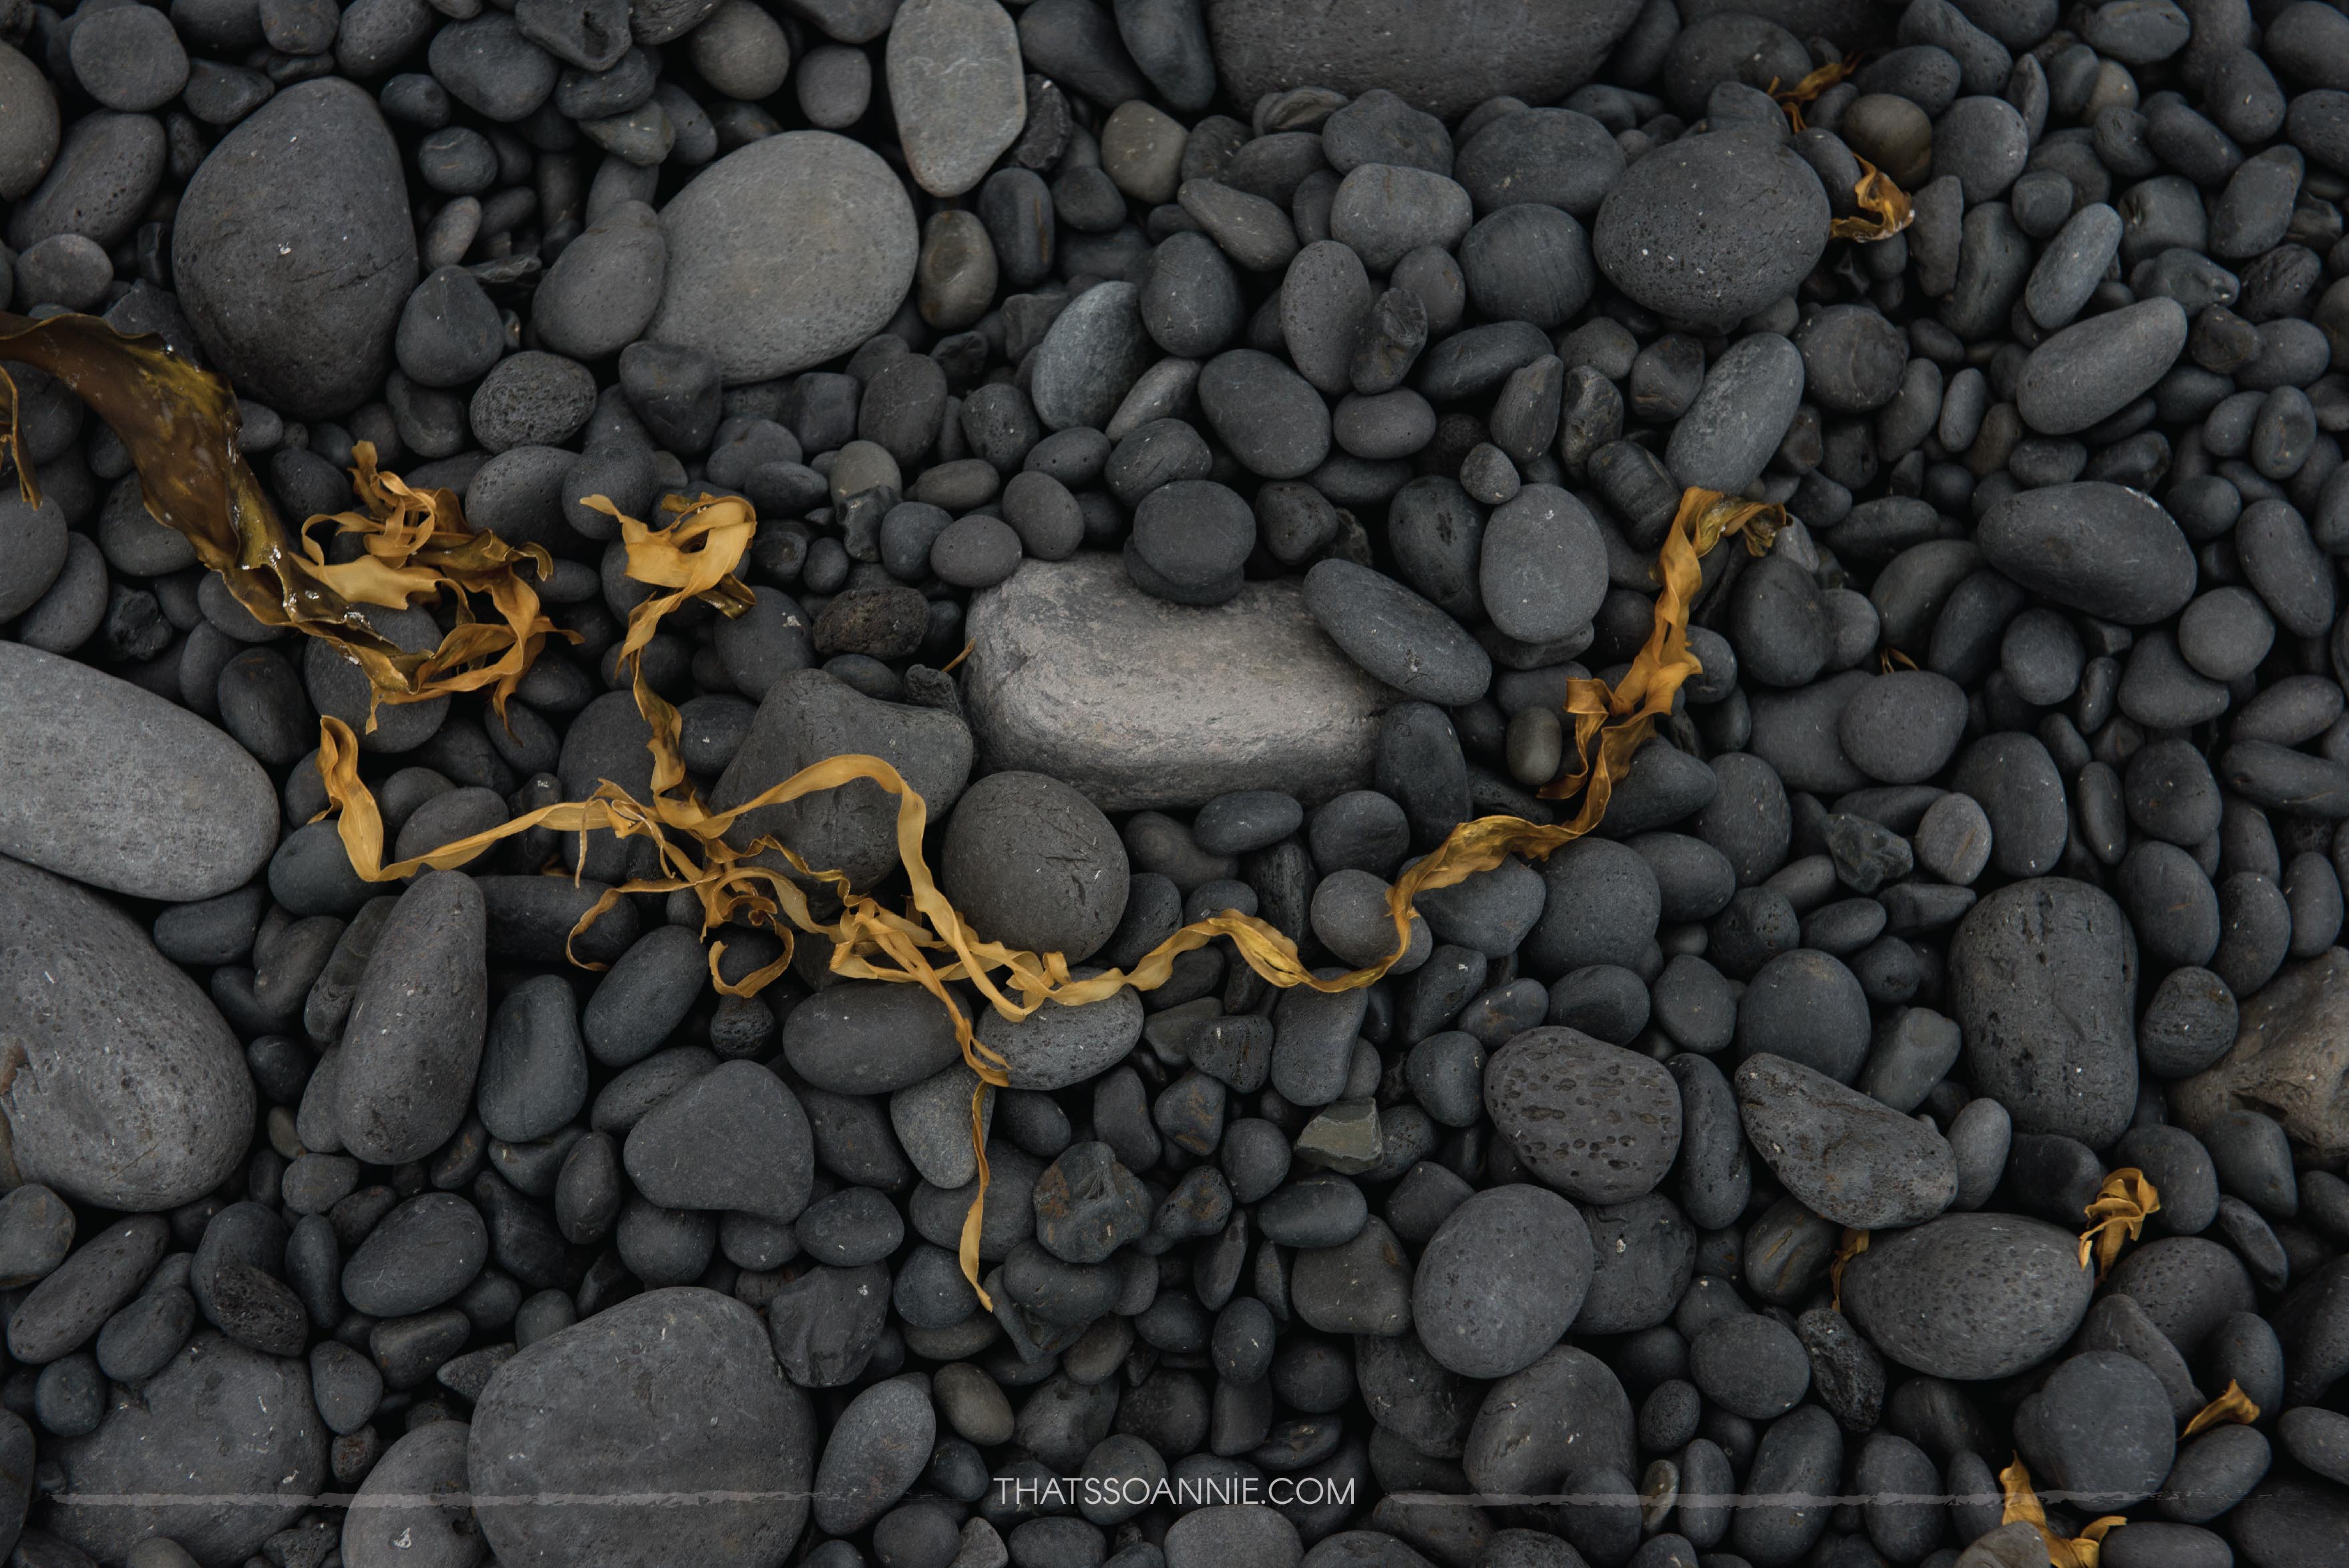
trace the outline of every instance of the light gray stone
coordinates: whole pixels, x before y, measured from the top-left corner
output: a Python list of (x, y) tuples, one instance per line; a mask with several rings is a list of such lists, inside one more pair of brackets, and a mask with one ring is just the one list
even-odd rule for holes
[(221, 140), (189, 182), (173, 227), (173, 270), (181, 304), (205, 353), (244, 391), (292, 417), (339, 415), (378, 394), (401, 308), (417, 280), (418, 251), (407, 205), (398, 149), (370, 96), (353, 83), (330, 77), (286, 88)]
[(249, 881), (275, 848), (280, 809), (267, 774), (228, 734), (176, 704), (85, 664), (11, 642), (0, 642), (0, 851), (79, 882), (132, 896), (177, 903), (218, 896)]
[(15, 861), (0, 858), (0, 1108), (9, 1142), (7, 1180), (40, 1182), (72, 1199), (114, 1210), (161, 1211), (183, 1204), (215, 1188), (238, 1168), (252, 1134), (253, 1088), (238, 1042), (202, 991), (118, 910), (79, 887)]
[(823, 131), (794, 131), (761, 139), (719, 160), (697, 176), (661, 211), (669, 258), (661, 304), (647, 334), (650, 340), (702, 348), (717, 356), (730, 384), (768, 379), (819, 364), (858, 346), (894, 315), (911, 284), (919, 245), (915, 218), (905, 188), (876, 153), (845, 138)]
[(941, 198), (960, 195), (975, 187), (1025, 126), (1024, 67), (1015, 24), (997, 0), (908, 0), (897, 11), (885, 46), (889, 99), (909, 169), (924, 190)]
[(974, 648), (963, 670), (963, 697), (987, 767), (1033, 769), (1070, 782), (1107, 811), (1196, 806), (1226, 791), (1277, 788), (1311, 803), (1371, 782), (1380, 714), (1399, 697), (1348, 660), (1313, 621), (1294, 582), (1249, 582), (1234, 599), (1215, 607), (1177, 606), (1135, 590), (1114, 556), (1084, 553), (1061, 562), (1026, 562), (1009, 581), (976, 597), (968, 624)]

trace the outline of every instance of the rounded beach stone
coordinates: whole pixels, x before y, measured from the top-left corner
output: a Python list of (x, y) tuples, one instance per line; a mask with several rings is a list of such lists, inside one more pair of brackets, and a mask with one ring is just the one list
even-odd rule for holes
[(1600, 271), (1624, 294), (1672, 322), (1718, 329), (1744, 320), (1788, 294), (1816, 263), (1826, 244), (1830, 209), (1817, 178), (1773, 129), (1734, 128), (1682, 137), (1633, 163), (1605, 198), (1594, 225), (1593, 247)]
[(111, 903), (34, 867), (0, 857), (0, 906), (11, 938), (0, 946), (0, 990), (19, 1000), (11, 1031), (15, 1066), (1, 1100), (16, 1175), (77, 1201), (119, 1211), (169, 1211), (214, 1189), (238, 1166), (253, 1134), (254, 1089), (237, 1040), (206, 995)]
[(0, 793), (0, 851), (88, 884), (140, 898), (181, 903), (220, 895), (249, 881), (277, 846), (279, 807), (267, 773), (228, 734), (171, 702), (75, 659), (0, 641), (0, 775), (10, 786)]
[(337, 416), (377, 395), (386, 372), (399, 312), (417, 279), (418, 255), (397, 145), (370, 95), (349, 82), (331, 77), (284, 88), (220, 141), (190, 180), (171, 230), (173, 274), (186, 318), (212, 362), (248, 391), (290, 417)]
[(1590, 1283), (1593, 1257), (1588, 1228), (1574, 1204), (1541, 1188), (1514, 1184), (1475, 1194), (1453, 1212), (1423, 1250), (1413, 1284), (1413, 1325), (1423, 1345), (1439, 1363), (1464, 1377), (1490, 1379), (1520, 1371), (1550, 1347), (1579, 1312)]
[(1487, 1062), (1485, 1093), (1488, 1112), (1525, 1164), (1542, 1181), (1582, 1202), (1619, 1202), (1653, 1190), (1671, 1167), (1682, 1140), (1680, 1093), (1669, 1072), (1651, 1058), (1562, 1026), (1527, 1030), (1513, 1038)]
[(1891, 1359), (1926, 1376), (1969, 1381), (2008, 1377), (2040, 1363), (2067, 1341), (2087, 1312), (2095, 1275), (2078, 1265), (2076, 1236), (2053, 1225), (2011, 1214), (1985, 1212), (1947, 1215), (1892, 1236), (1878, 1238), (1847, 1265), (1843, 1278), (1844, 1307), (1856, 1325)]
[(913, 281), (919, 241), (911, 202), (885, 161), (861, 144), (825, 131), (791, 131), (757, 140), (710, 164), (661, 210), (668, 259), (660, 305), (647, 334), (648, 340), (704, 349), (716, 356), (729, 383), (765, 380), (822, 363), (858, 346), (896, 312)]
[[(481, 1508), (475, 1514), (490, 1550), (505, 1562), (650, 1561), (664, 1557), (779, 1563), (806, 1522), (817, 1446), (813, 1414), (806, 1395), (786, 1380), (758, 1314), (739, 1301), (698, 1287), (677, 1287), (636, 1296), (527, 1346), (497, 1367), (474, 1407), (467, 1470), (471, 1490), (488, 1498), (543, 1494), (598, 1498), (626, 1494), (645, 1501)], [(722, 1494), (693, 1509), (676, 1509), (655, 1493)]]
[(1977, 1090), (2003, 1103), (2019, 1131), (2069, 1135), (2098, 1150), (2109, 1146), (2127, 1129), (2137, 1104), (2138, 1063), (2133, 1016), (2137, 971), (2136, 942), (2117, 903), (2095, 887), (2065, 878), (2044, 877), (2011, 883), (1984, 898), (1967, 913), (1950, 948), (1949, 973), (1952, 1006), (1964, 1034), (1966, 1064)]
[(455, 1133), (469, 1111), (488, 1019), (487, 911), (480, 885), (460, 872), (424, 873), (398, 897), (353, 995), (334, 1083), (336, 1126), (344, 1148), (365, 1161), (389, 1165), (424, 1158)]
[(1072, 963), (1088, 957), (1108, 941), (1124, 913), (1130, 871), (1124, 846), (1107, 817), (1078, 790), (1041, 773), (1009, 771), (985, 777), (964, 792), (947, 822), (939, 865), (940, 888), (986, 938), (1039, 953), (1060, 952)]

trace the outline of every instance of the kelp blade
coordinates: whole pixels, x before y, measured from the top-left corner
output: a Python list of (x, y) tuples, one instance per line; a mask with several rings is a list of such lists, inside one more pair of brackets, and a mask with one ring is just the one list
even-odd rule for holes
[[(487, 687), (500, 710), (553, 628), (522, 569), (529, 563), (543, 582), (553, 563), (539, 546), (519, 549), (465, 525), (453, 494), (416, 489), (376, 469), (373, 449), (362, 442), (354, 480), (366, 511), (331, 518), (344, 532), (362, 536), (358, 559), (335, 563), (309, 535), (314, 518), (297, 531), (286, 529), (239, 447), (237, 402), (227, 382), (175, 354), (158, 336), (125, 336), (98, 317), (67, 314), (36, 321), (0, 311), (0, 358), (36, 366), (73, 391), (114, 431), (133, 461), (149, 513), (190, 542), (201, 564), (218, 573), (235, 600), (264, 625), (291, 627), (333, 644), (365, 670), (376, 700), (400, 703)], [(434, 648), (409, 652), (374, 626), (362, 607), (403, 608), (445, 590), (454, 593), (457, 624)], [(17, 439), (17, 387), (0, 372), (1, 437), (27, 504), (38, 503), (37, 480)], [(468, 600), (475, 593), (489, 597), (496, 618), (480, 620)]]

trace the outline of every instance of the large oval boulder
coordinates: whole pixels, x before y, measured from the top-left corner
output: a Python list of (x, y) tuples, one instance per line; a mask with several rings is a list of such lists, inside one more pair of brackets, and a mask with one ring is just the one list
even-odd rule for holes
[(1506, 95), (1550, 104), (1585, 82), (1640, 13), (1639, 0), (1583, 0), (1572, 5), (1528, 5), (1520, 0), (1469, 0), (1464, 5), (1432, 6), (1416, 0), (1342, 0), (1300, 7), (1290, 0), (1223, 0), (1206, 10), (1218, 75), (1234, 103), (1253, 105), (1264, 93), (1303, 86), (1327, 87), (1353, 97), (1381, 87), (1446, 119), (1492, 98)]
[(1949, 988), (1963, 1034), (1965, 1059), (1977, 1092), (2004, 1105), (2018, 1132), (2060, 1134), (2104, 1149), (2126, 1131), (2136, 1108), (2138, 1068), (2133, 1013), (2138, 954), (2121, 908), (2102, 891), (2068, 878), (2041, 877), (2008, 884), (1975, 904), (1961, 923), (1949, 957)]
[[(725, 1563), (736, 1568), (776, 1568), (807, 1521), (816, 1446), (813, 1413), (806, 1395), (784, 1378), (755, 1310), (707, 1288), (678, 1287), (641, 1295), (527, 1346), (497, 1369), (475, 1406), (467, 1468), (481, 1530), (498, 1561), (513, 1568), (619, 1568), (672, 1563)], [(585, 1501), (512, 1506), (507, 1500), (550, 1495)]]
[(2043, 1222), (2002, 1212), (1950, 1214), (1877, 1241), (1849, 1262), (1841, 1279), (1844, 1309), (1872, 1343), (1894, 1362), (1930, 1377), (1972, 1381), (2007, 1377), (2046, 1360), (2069, 1338), (2087, 1313), (2094, 1276), (2078, 1264), (2076, 1237)]
[[(255, 1352), (205, 1327), (134, 1392), (119, 1388), (95, 1431), (42, 1450), (59, 1466), (64, 1479), (42, 1522), (47, 1530), (102, 1563), (122, 1563), (138, 1542), (159, 1534), (176, 1542), (204, 1568), (225, 1568), (255, 1556), (264, 1540), (293, 1523), (327, 1483), (330, 1434), (313, 1404), (309, 1369), (303, 1361)], [(109, 1501), (135, 1497), (136, 1506), (111, 1504)]]
[(248, 393), (291, 417), (340, 415), (379, 392), (401, 309), (418, 277), (418, 255), (398, 149), (369, 94), (348, 82), (328, 77), (283, 89), (221, 141), (191, 179), (173, 226), (173, 266), (181, 304), (205, 352)]
[(1975, 538), (1989, 564), (2020, 584), (2061, 605), (2123, 624), (2142, 625), (2162, 621), (2182, 609), (2194, 592), (2199, 573), (2191, 545), (2166, 510), (2150, 497), (2122, 485), (2089, 480), (2023, 490), (1989, 508)]
[(78, 886), (16, 861), (0, 858), (0, 1102), (13, 1164), (9, 1181), (38, 1182), (77, 1201), (128, 1212), (177, 1208), (216, 1188), (242, 1161), (253, 1130), (254, 1092), (240, 1045), (203, 992), (117, 909)]
[(660, 306), (647, 335), (651, 340), (700, 348), (716, 356), (730, 384), (762, 380), (812, 366), (857, 347), (895, 315), (912, 281), (918, 245), (914, 213), (904, 186), (877, 154), (856, 142), (824, 131), (792, 131), (755, 140), (708, 167), (668, 202), (660, 215), (669, 257)]
[(245, 883), (276, 846), (279, 806), (267, 773), (227, 733), (178, 705), (75, 660), (11, 642), (0, 642), (0, 851), (82, 882), (136, 897), (177, 903), (212, 897)]

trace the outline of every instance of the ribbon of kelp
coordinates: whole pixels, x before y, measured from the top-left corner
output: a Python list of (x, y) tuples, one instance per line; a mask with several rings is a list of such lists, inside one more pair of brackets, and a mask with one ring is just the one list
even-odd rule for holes
[(1585, 802), (1568, 836), (1579, 837), (1596, 824), (1606, 810), (1613, 784), (1628, 768), (1631, 755), (1651, 735), (1657, 721), (1670, 713), (1675, 694), (1702, 667), (1688, 645), (1689, 614), (1702, 579), (1701, 559), (1725, 537), (1742, 533), (1752, 554), (1767, 551), (1786, 517), (1778, 505), (1728, 497), (1718, 491), (1692, 487), (1684, 492), (1652, 572), (1661, 585), (1649, 637), (1621, 680), (1613, 686), (1596, 678), (1568, 680), (1565, 710), (1573, 717), (1577, 769), (1537, 791), (1543, 799), (1565, 799), (1581, 791)]
[[(692, 598), (736, 616), (754, 601), (736, 573), (757, 528), (754, 512), (736, 497), (667, 501), (671, 521), (657, 530), (625, 515), (602, 497), (582, 498), (619, 522), (630, 577), (665, 590), (636, 607), (619, 652), (648, 728), (653, 767), (649, 803), (605, 780), (585, 801), (556, 803), (419, 856), (386, 865), (381, 813), (359, 776), (357, 738), (340, 719), (322, 718), (318, 765), (353, 869), (374, 882), (466, 864), (494, 844), (536, 827), (650, 840), (663, 873), (608, 889), (574, 927), (574, 939), (626, 893), (691, 891), (703, 908), (705, 931), (733, 922), (768, 928), (782, 940), (782, 957), (731, 985), (720, 975), (721, 943), (709, 955), (714, 985), (730, 995), (753, 995), (790, 964), (795, 930), (830, 939), (829, 969), (841, 976), (922, 985), (949, 1011), (966, 1062), (979, 1079), (971, 1106), (979, 1183), (960, 1238), (963, 1272), (978, 1289), (978, 1240), (988, 1179), (982, 1121), (987, 1088), (1009, 1086), (1008, 1063), (977, 1038), (947, 984), (968, 982), (1006, 1018), (1022, 1019), (1048, 1002), (1071, 1006), (1165, 984), (1177, 958), (1222, 936), (1269, 984), (1337, 993), (1372, 985), (1407, 951), (1414, 897), (1495, 868), (1512, 852), (1539, 858), (1590, 831), (1604, 813), (1615, 782), (1699, 664), (1688, 647), (1688, 618), (1706, 552), (1735, 532), (1759, 555), (1785, 518), (1782, 508), (1688, 490), (1660, 553), (1655, 626), (1622, 680), (1570, 683), (1577, 769), (1541, 792), (1548, 799), (1584, 795), (1575, 819), (1555, 826), (1496, 815), (1461, 824), (1389, 890), (1394, 950), (1380, 963), (1333, 976), (1313, 975), (1290, 940), (1264, 921), (1229, 910), (1184, 926), (1129, 969), (1075, 978), (1063, 954), (1032, 953), (982, 939), (938, 890), (923, 853), (926, 803), (885, 760), (858, 754), (827, 758), (726, 811), (711, 810), (691, 788), (678, 749), (679, 715), (644, 681), (640, 656), (665, 616)], [(518, 552), (466, 526), (452, 494), (414, 490), (376, 469), (372, 449), (360, 448), (354, 479), (370, 514), (336, 520), (366, 538), (367, 560), (330, 566), (303, 531), (291, 542), (235, 446), (235, 402), (224, 383), (175, 357), (154, 338), (127, 339), (93, 317), (57, 317), (36, 324), (0, 315), (0, 348), (59, 377), (123, 438), (157, 520), (186, 536), (258, 618), (327, 639), (353, 655), (386, 701), (488, 687), (501, 707), (549, 632), (517, 562), (551, 569), (543, 551)], [(836, 871), (814, 868), (770, 834), (736, 847), (727, 836), (747, 814), (862, 779), (897, 797), (897, 845), (911, 892), (905, 915), (888, 910)], [(459, 625), (431, 655), (404, 655), (368, 625), (353, 601), (396, 606), (440, 585), (460, 589)], [(838, 919), (820, 919), (797, 880), (756, 859), (768, 851), (840, 900)], [(462, 593), (487, 593), (507, 620), (502, 630), (467, 619)], [(5, 397), (13, 455), (15, 400)]]
[(2161, 1208), (2158, 1190), (2140, 1169), (2129, 1167), (2116, 1169), (2106, 1177), (2096, 1196), (2083, 1210), (2090, 1222), (2078, 1240), (2078, 1260), (2084, 1270), (2094, 1256), (2100, 1284), (2118, 1256), (2126, 1240), (2139, 1239), (2146, 1219)]
[[(333, 644), (366, 671), (374, 700), (399, 703), (486, 688), (500, 711), (554, 628), (521, 569), (527, 561), (543, 582), (553, 561), (539, 545), (517, 547), (465, 525), (456, 496), (444, 490), (417, 490), (378, 469), (372, 447), (360, 442), (354, 479), (364, 511), (311, 519), (295, 531), (285, 527), (238, 447), (239, 415), (228, 383), (173, 354), (158, 336), (124, 336), (97, 316), (68, 315), (34, 320), (0, 312), (0, 357), (33, 366), (66, 385), (112, 428), (133, 460), (149, 513), (191, 542), (202, 565), (216, 573), (239, 603), (264, 625), (290, 626)], [(361, 605), (403, 609), (448, 593), (457, 623), (433, 649), (407, 652), (371, 624)], [(0, 370), (6, 447), (26, 504), (39, 503), (36, 474), (20, 449), (16, 384)], [(351, 562), (331, 562), (311, 529), (323, 520), (360, 537), (362, 554)], [(475, 594), (487, 598), (495, 618), (482, 619), (472, 607)]]
[[(678, 751), (678, 715), (643, 681), (639, 656), (664, 616), (692, 596), (739, 614), (751, 597), (734, 574), (756, 526), (743, 501), (716, 497), (680, 506), (667, 529), (652, 530), (595, 497), (585, 500), (619, 522), (630, 577), (669, 589), (634, 610), (619, 656), (631, 670), (636, 699), (651, 729), (652, 800), (643, 803), (606, 780), (585, 801), (552, 805), (420, 856), (385, 865), (380, 818), (357, 773), (356, 742), (335, 719), (323, 722), (319, 765), (351, 864), (365, 880), (384, 881), (464, 864), (494, 843), (535, 827), (652, 839), (666, 873), (605, 891), (574, 930), (574, 938), (625, 893), (691, 891), (704, 907), (704, 931), (733, 921), (771, 928), (785, 944), (779, 960), (731, 987), (717, 975), (722, 943), (711, 950), (713, 981), (734, 995), (752, 995), (789, 965), (794, 929), (831, 939), (830, 970), (843, 976), (920, 984), (947, 1007), (966, 1064), (976, 1075), (971, 1114), (979, 1183), (961, 1235), (961, 1266), (979, 1293), (978, 1240), (988, 1176), (984, 1149), (984, 1099), (989, 1087), (1009, 1087), (1008, 1062), (978, 1039), (946, 985), (966, 980), (1004, 1017), (1023, 1019), (1048, 1002), (1071, 1006), (1165, 984), (1177, 958), (1222, 936), (1271, 985), (1334, 993), (1372, 985), (1406, 952), (1415, 895), (1497, 867), (1511, 852), (1540, 857), (1589, 831), (1604, 813), (1613, 783), (1699, 664), (1687, 646), (1687, 620), (1705, 551), (1739, 531), (1756, 553), (1768, 547), (1782, 510), (1691, 490), (1667, 537), (1658, 568), (1663, 585), (1650, 640), (1621, 682), (1574, 681), (1567, 707), (1575, 716), (1578, 771), (1544, 793), (1585, 795), (1575, 820), (1553, 826), (1500, 815), (1464, 823), (1400, 879), (1388, 894), (1396, 946), (1386, 960), (1335, 976), (1315, 975), (1287, 936), (1260, 919), (1229, 911), (1183, 926), (1132, 968), (1075, 978), (1061, 953), (1037, 954), (981, 938), (937, 888), (922, 851), (927, 806), (890, 765), (872, 756), (832, 758), (725, 811), (711, 810), (691, 789)], [(728, 836), (747, 814), (863, 779), (897, 797), (896, 836), (914, 915), (895, 914), (837, 872), (814, 869), (770, 834), (738, 848)], [(833, 923), (818, 919), (794, 880), (755, 860), (770, 851), (837, 894), (843, 913)]]
[[(1906, 229), (1914, 220), (1912, 201), (1889, 177), (1855, 152), (1852, 156), (1863, 173), (1852, 191), (1855, 201), (1868, 215), (1832, 220), (1829, 237), (1869, 242), (1883, 240)], [(1767, 93), (1787, 115), (1792, 131), (1798, 133), (1806, 129), (1803, 108), (1854, 72), (1860, 57), (1857, 55), (1813, 69), (1791, 88), (1781, 88), (1775, 77)]]
[(1854, 55), (1814, 68), (1791, 87), (1781, 87), (1781, 79), (1774, 77), (1766, 93), (1787, 115), (1792, 131), (1798, 133), (1806, 129), (1803, 109), (1830, 88), (1841, 82), (1856, 71), (1861, 54)]
[(2044, 1507), (2019, 1453), (1999, 1476), (2004, 1495), (2002, 1523), (2025, 1522), (2035, 1528), (2046, 1547), (2053, 1568), (2098, 1568), (2102, 1541), (2112, 1530), (2127, 1524), (2127, 1519), (2117, 1515), (2102, 1516), (2084, 1526), (2077, 1537), (2064, 1537), (2054, 1532), (2047, 1523)]

